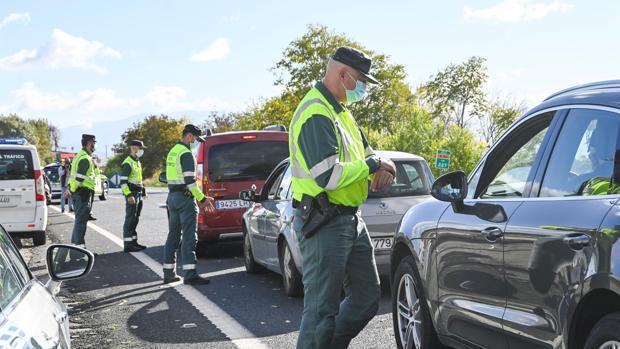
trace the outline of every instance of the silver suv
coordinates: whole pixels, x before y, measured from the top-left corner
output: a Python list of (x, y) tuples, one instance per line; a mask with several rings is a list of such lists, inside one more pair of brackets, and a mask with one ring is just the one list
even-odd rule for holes
[[(259, 194), (251, 190), (239, 193), (241, 198), (255, 203), (243, 214), (244, 256), (246, 269), (250, 274), (266, 269), (279, 273), (283, 276), (284, 288), (288, 296), (301, 296), (303, 287), (301, 282), (302, 262), (297, 239), (292, 229), (293, 210), (292, 206), (291, 173), (288, 160), (284, 160), (273, 171)], [(370, 192), (368, 200), (359, 208), (374, 244), (376, 260), (380, 275), (389, 276), (390, 264), (389, 257), (393, 242), (394, 231), (402, 217), (409, 208), (429, 199), (431, 185), (434, 180), (428, 165), (423, 158), (412, 154), (390, 151), (377, 151), (377, 156), (393, 159), (397, 171), (395, 183), (381, 192)]]

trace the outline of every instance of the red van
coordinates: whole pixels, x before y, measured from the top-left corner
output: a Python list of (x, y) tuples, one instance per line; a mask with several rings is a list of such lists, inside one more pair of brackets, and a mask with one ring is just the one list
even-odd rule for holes
[(276, 165), (289, 156), (288, 135), (284, 126), (269, 126), (262, 131), (251, 131), (229, 132), (213, 134), (208, 130), (206, 136), (206, 141), (200, 144), (197, 155), (197, 172), (198, 182), (205, 194), (215, 199), (215, 213), (209, 214), (201, 212), (198, 217), (198, 254), (202, 255), (206, 254), (206, 244), (229, 239), (242, 239), (242, 215), (250, 204), (239, 199), (239, 192), (255, 186), (257, 191), (261, 189), (265, 181)]

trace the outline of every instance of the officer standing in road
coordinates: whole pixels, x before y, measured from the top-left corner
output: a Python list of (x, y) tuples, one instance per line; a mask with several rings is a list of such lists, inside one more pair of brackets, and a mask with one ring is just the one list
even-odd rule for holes
[(75, 221), (71, 239), (71, 243), (80, 247), (85, 247), (85, 235), (91, 207), (91, 196), (94, 195), (95, 175), (93, 160), (91, 156), (95, 150), (96, 139), (94, 135), (83, 134), (81, 141), (83, 147), (76, 155), (71, 165), (69, 184), (69, 189), (65, 194), (67, 198), (72, 197), (75, 215)]
[(174, 145), (167, 155), (166, 164), (166, 178), (169, 191), (167, 202), (169, 225), (169, 231), (164, 250), (164, 263), (163, 267), (165, 284), (181, 280), (176, 274), (176, 262), (175, 255), (180, 241), (182, 268), (185, 272), (184, 283), (194, 285), (204, 285), (209, 283), (208, 279), (200, 277), (196, 271), (196, 257), (195, 250), (197, 242), (197, 218), (199, 209), (208, 212), (214, 212), (212, 198), (205, 196), (196, 183), (196, 162), (190, 149), (191, 144), (198, 142), (204, 142), (200, 129), (192, 124), (188, 124), (184, 128), (181, 141)]
[(143, 200), (146, 196), (146, 191), (143, 185), (142, 170), (140, 159), (144, 152), (145, 146), (141, 140), (131, 140), (129, 144), (130, 153), (122, 163), (120, 178), (121, 190), (126, 200), (126, 209), (125, 220), (123, 228), (124, 252), (135, 252), (143, 250), (147, 246), (140, 245), (137, 240), (137, 235), (136, 228), (138, 224), (143, 205)]
[[(301, 101), (295, 112), (290, 126), (289, 141), (293, 178), (292, 187), (295, 207), (294, 230), (298, 239), (303, 260), (304, 308), (297, 348), (346, 348), (352, 340), (377, 313), (380, 294), (380, 285), (370, 237), (358, 211), (359, 206), (367, 199), (368, 181), (372, 179), (371, 190), (380, 190), (393, 182), (395, 171), (393, 162), (376, 157), (365, 136), (344, 104), (350, 104), (363, 100), (367, 94), (367, 83), (378, 83), (369, 73), (372, 61), (365, 53), (349, 47), (339, 47), (328, 63), (324, 78), (311, 89)], [(346, 297), (340, 302), (343, 285)]]

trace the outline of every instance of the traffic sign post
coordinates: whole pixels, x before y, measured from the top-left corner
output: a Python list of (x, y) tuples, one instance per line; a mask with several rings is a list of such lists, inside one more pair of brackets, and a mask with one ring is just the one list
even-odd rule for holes
[(450, 151), (439, 149), (438, 149), (436, 153), (435, 165), (436, 169), (443, 170), (448, 170), (450, 166), (450, 160), (451, 158)]

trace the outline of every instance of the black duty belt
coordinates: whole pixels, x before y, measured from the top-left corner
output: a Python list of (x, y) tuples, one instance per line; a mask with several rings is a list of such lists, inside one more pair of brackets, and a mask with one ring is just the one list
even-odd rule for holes
[(185, 192), (187, 189), (185, 185), (176, 185), (174, 186), (168, 186), (169, 191), (172, 192)]
[[(357, 207), (353, 207), (334, 204), (331, 204), (332, 207), (336, 208), (340, 215), (354, 215), (358, 212), (359, 208)], [(297, 209), (301, 207), (301, 203), (297, 200), (293, 199), (292, 206)]]

